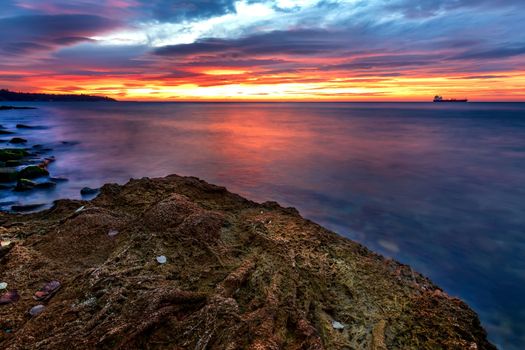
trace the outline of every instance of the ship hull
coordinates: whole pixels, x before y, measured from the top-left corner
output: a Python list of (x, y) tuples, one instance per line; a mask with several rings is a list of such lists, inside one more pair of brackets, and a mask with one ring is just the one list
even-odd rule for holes
[(469, 101), (466, 99), (462, 99), (460, 100), (435, 100), (432, 102), (439, 103), (464, 103)]

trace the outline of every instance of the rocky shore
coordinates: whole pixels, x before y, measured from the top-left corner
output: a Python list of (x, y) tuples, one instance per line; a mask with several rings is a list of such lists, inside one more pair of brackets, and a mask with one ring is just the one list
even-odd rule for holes
[(165, 178), (132, 180), (125, 185), (106, 184), (92, 201), (60, 200), (49, 210), (31, 214), (0, 213), (0, 348), (9, 349), (199, 349), (495, 349), (488, 341), (476, 314), (462, 301), (449, 296), (430, 281), (407, 266), (382, 257), (301, 217), (295, 209), (282, 207), (273, 202), (258, 204), (198, 179), (173, 175)]
[[(29, 125), (17, 123), (14, 127), (10, 129), (0, 124), (0, 135), (6, 136), (6, 139), (0, 139), (0, 144), (4, 145), (0, 150), (0, 208), (5, 209), (6, 207), (15, 212), (26, 212), (36, 210), (50, 204), (48, 203), (28, 203), (6, 202), (2, 201), (3, 197), (7, 195), (11, 192), (22, 192), (30, 194), (35, 191), (43, 191), (54, 190), (59, 183), (67, 181), (67, 179), (62, 177), (53, 177), (48, 170), (48, 166), (56, 160), (51, 153), (55, 147), (66, 147), (71, 144), (68, 142), (61, 142), (58, 144), (32, 144), (31, 141), (18, 135), (20, 130), (27, 130), (45, 128), (45, 126), (36, 125)], [(33, 109), (30, 107), (22, 107), (0, 106), (0, 110), (23, 109)]]

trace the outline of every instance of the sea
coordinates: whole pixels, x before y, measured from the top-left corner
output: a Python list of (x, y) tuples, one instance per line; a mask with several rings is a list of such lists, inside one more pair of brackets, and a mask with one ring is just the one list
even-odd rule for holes
[[(478, 313), (491, 341), (501, 349), (522, 350), (525, 343), (525, 103), (247, 103), (37, 102), (1, 104), (32, 106), (38, 109), (0, 111), (0, 124), (29, 142), (15, 147), (31, 147), (37, 143), (57, 160), (48, 166), (52, 176), (68, 178), (54, 189), (15, 193), (9, 190), (0, 190), (0, 208), (7, 211), (15, 204), (50, 204), (58, 198), (81, 198), (80, 190), (84, 187), (97, 188), (108, 182), (124, 184), (131, 178), (158, 177), (173, 174), (198, 177), (259, 202), (271, 200), (297, 208), (302, 215), (385, 256), (407, 264), (427, 276), (448, 293), (465, 301)], [(1, 135), (0, 147), (6, 147), (10, 135)], [(17, 129), (15, 124), (25, 124), (34, 128)]]

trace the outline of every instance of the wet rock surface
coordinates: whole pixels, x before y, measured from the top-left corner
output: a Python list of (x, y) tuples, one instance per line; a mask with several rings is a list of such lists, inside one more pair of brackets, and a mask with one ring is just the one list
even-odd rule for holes
[(99, 189), (92, 188), (86, 187), (85, 187), (80, 190), (80, 194), (83, 196), (88, 196), (97, 194), (99, 191)]
[[(20, 212), (24, 212), (41, 209), (43, 205), (49, 207), (52, 203), (34, 203), (31, 197), (36, 191), (51, 191), (55, 189), (59, 183), (67, 182), (67, 179), (62, 177), (52, 177), (48, 169), (50, 164), (54, 163), (57, 159), (49, 153), (54, 150), (51, 146), (57, 145), (62, 148), (75, 144), (76, 143), (68, 141), (50, 144), (35, 144), (31, 145), (32, 134), (26, 131), (30, 129), (45, 129), (45, 126), (34, 126), (25, 124), (17, 123), (14, 129), (10, 130), (0, 124), (0, 131), (5, 134), (16, 134), (18, 131), (26, 129), (24, 136), (30, 138), (28, 139), (16, 136), (8, 140), (3, 140), (8, 146), (0, 148), (0, 198), (16, 194), (18, 200), (10, 201), (0, 202), (0, 208), (3, 210), (9, 210)], [(27, 194), (26, 198), (23, 197)]]
[(0, 105), (0, 110), (22, 110), (33, 109), (37, 109), (34, 107), (26, 107), (14, 106), (4, 105)]
[[(60, 200), (50, 210), (26, 215), (0, 213), (0, 239), (13, 242), (1, 260), (0, 278), (21, 296), (18, 301), (0, 305), (0, 349), (64, 349), (73, 346), (77, 349), (492, 349), (475, 313), (462, 301), (449, 296), (427, 279), (407, 266), (384, 258), (303, 218), (293, 208), (283, 208), (273, 202), (258, 204), (198, 179), (173, 175), (165, 178), (133, 180), (123, 186), (107, 184), (93, 201)], [(44, 284), (54, 280), (60, 281), (61, 287), (52, 298), (42, 303), (32, 297)], [(111, 238), (107, 232), (119, 232)]]
[(19, 171), (18, 174), (18, 178), (33, 179), (42, 177), (50, 175), (46, 168), (43, 166), (36, 166), (32, 165), (27, 167), (26, 167)]
[(12, 138), (9, 142), (9, 143), (14, 144), (22, 144), (27, 143), (27, 140), (23, 138), (17, 137)]

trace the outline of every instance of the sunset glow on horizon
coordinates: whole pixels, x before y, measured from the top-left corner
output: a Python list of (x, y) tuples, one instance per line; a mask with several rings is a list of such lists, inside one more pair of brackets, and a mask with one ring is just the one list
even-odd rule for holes
[(120, 100), (211, 101), (428, 101), (437, 94), (453, 98), (468, 98), (472, 101), (525, 101), (525, 33), (519, 28), (525, 17), (521, 1), (507, 0), (497, 2), (461, 0), (434, 1), (380, 0), (371, 1), (343, 0), (273, 0), (167, 1), (115, 0), (103, 2), (91, 0), (73, 2), (64, 0), (7, 0), (0, 15), (1, 38), (0, 87), (16, 91), (55, 93), (83, 93), (109, 96)]

